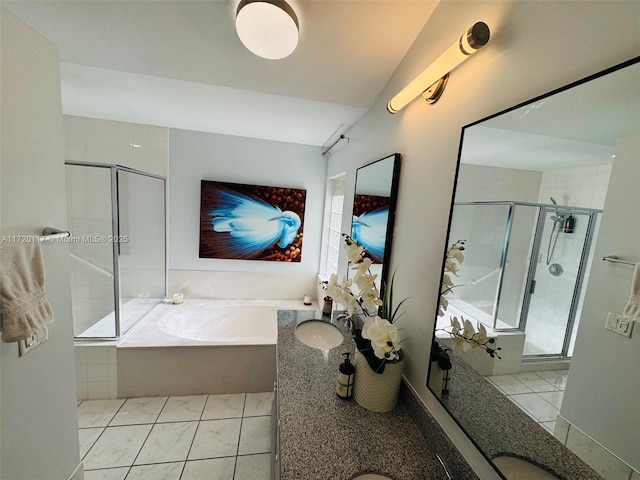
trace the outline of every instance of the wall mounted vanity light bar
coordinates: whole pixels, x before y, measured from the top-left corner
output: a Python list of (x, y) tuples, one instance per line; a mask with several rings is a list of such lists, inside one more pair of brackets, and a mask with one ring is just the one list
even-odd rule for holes
[(445, 89), (449, 74), (452, 70), (483, 46), (488, 43), (490, 36), (489, 27), (483, 22), (477, 22), (462, 35), (459, 40), (455, 43), (410, 83), (388, 102), (387, 107), (388, 112), (394, 114), (403, 108), (421, 94), (428, 103), (435, 103), (440, 97)]

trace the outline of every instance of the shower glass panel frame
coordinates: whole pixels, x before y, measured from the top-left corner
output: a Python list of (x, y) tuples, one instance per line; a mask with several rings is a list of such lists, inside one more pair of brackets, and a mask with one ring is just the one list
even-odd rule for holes
[(531, 298), (535, 291), (536, 268), (543, 248), (543, 231), (550, 214), (578, 215), (581, 221), (588, 219), (580, 252), (575, 281), (573, 285), (561, 350), (553, 353), (526, 355), (530, 357), (569, 357), (584, 288), (585, 274), (593, 254), (591, 246), (600, 210), (581, 207), (558, 206), (538, 203), (511, 201), (487, 201), (483, 202), (459, 202), (454, 204), (451, 226), (451, 238), (467, 240), (464, 262), (454, 282), (457, 286), (448, 301), (472, 319), (480, 321), (497, 332), (518, 330), (526, 333)]
[[(85, 271), (112, 279), (110, 299), (94, 297), (93, 285), (77, 287), (92, 291), (83, 298), (77, 298), (75, 292), (76, 285), (72, 285), (75, 303), (113, 303), (113, 309), (99, 318), (92, 315), (88, 328), (77, 329), (78, 318), (74, 318), (74, 339), (78, 341), (112, 341), (118, 339), (167, 295), (166, 196), (166, 179), (158, 175), (118, 165), (67, 161), (67, 183), (70, 217), (72, 217), (74, 180), (70, 181), (69, 168), (83, 168), (85, 173), (103, 171), (108, 173), (109, 185), (93, 185), (98, 190), (108, 190), (109, 198), (85, 198), (87, 205), (80, 209), (86, 211), (84, 220), (87, 225), (79, 233), (69, 247), (71, 260), (81, 266)], [(104, 244), (110, 247), (110, 263), (103, 258), (100, 266), (94, 259), (77, 255), (75, 250), (88, 243), (94, 248)], [(110, 209), (110, 230), (107, 234), (103, 218), (95, 223), (90, 210), (96, 208), (96, 202), (101, 209)], [(124, 326), (123, 306), (130, 313)], [(97, 224), (103, 230), (93, 231)], [(131, 300), (125, 303), (123, 293)], [(91, 187), (84, 185), (85, 190)]]

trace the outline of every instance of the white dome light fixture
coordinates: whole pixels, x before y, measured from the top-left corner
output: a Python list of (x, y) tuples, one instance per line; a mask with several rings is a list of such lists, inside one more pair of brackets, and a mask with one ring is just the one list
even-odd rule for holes
[(244, 46), (253, 53), (263, 58), (270, 59), (279, 59), (284, 58), (291, 54), (297, 46), (298, 42), (299, 26), (297, 17), (294, 11), (288, 3), (282, 0), (242, 0), (239, 4), (236, 11), (236, 29), (239, 37)]

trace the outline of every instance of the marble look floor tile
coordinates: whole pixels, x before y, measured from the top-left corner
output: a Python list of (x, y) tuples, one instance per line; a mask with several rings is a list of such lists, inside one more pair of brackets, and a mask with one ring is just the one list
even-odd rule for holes
[(130, 467), (109, 469), (84, 471), (84, 480), (124, 480), (129, 470)]
[(525, 393), (530, 393), (533, 391), (518, 380), (512, 375), (502, 375), (498, 376), (489, 376), (485, 378), (489, 381), (506, 395), (520, 394)]
[(136, 426), (107, 427), (100, 437), (86, 455), (84, 461), (84, 466), (86, 470), (127, 466), (131, 466), (151, 429), (152, 425), (140, 425)]
[(557, 390), (557, 388), (535, 373), (533, 372), (525, 372), (521, 373), (512, 375), (524, 384), (534, 392), (544, 392), (553, 391)]
[(562, 404), (564, 393), (563, 391), (553, 391), (551, 392), (542, 392), (537, 394), (540, 396), (556, 408), (560, 409)]
[(554, 407), (537, 394), (531, 393), (527, 394), (512, 395), (510, 398), (539, 422), (554, 421), (559, 413), (558, 409)]
[(211, 480), (234, 480), (234, 469), (236, 457), (219, 458), (202, 460), (191, 460), (187, 461), (182, 475), (181, 480), (200, 480), (204, 479)]
[(163, 462), (173, 462), (186, 460), (188, 452), (194, 437), (198, 424), (197, 422), (180, 422), (178, 423), (169, 423), (155, 424), (148, 437), (134, 464), (138, 465)]
[(240, 439), (238, 450), (238, 455), (266, 453), (270, 452), (271, 446), (271, 416), (262, 416), (256, 417), (243, 418)]
[(105, 428), (103, 426), (98, 428), (86, 428), (78, 430), (79, 444), (79, 449), (80, 459), (82, 460), (86, 454), (88, 452)]
[(271, 454), (260, 454), (256, 455), (237, 456), (236, 468), (234, 480), (270, 480), (271, 476)]
[(189, 453), (189, 460), (229, 456), (233, 456), (237, 454), (241, 423), (241, 419), (224, 419), (220, 420), (215, 420), (201, 421), (195, 436), (193, 444)]
[(200, 420), (207, 398), (206, 394), (197, 396), (186, 396), (170, 397), (167, 401), (158, 418), (157, 422), (170, 422), (189, 421)]
[(554, 421), (551, 421), (547, 422), (543, 422), (539, 423), (550, 433), (553, 434), (554, 432), (556, 422)]
[(125, 401), (124, 399), (115, 399), (113, 400), (87, 400), (82, 402), (77, 408), (78, 420), (78, 428), (99, 427), (106, 427), (119, 410), (119, 409)]
[(271, 411), (273, 396), (273, 392), (265, 392), (263, 393), (247, 393), (246, 397), (244, 413), (244, 417), (270, 415)]
[(560, 390), (564, 390), (565, 388), (568, 376), (567, 375), (567, 370), (551, 370), (547, 371), (539, 371), (535, 372), (537, 375)]
[(128, 399), (122, 406), (111, 422), (109, 426), (124, 425), (128, 425), (154, 423), (157, 419), (168, 397), (151, 397), (149, 398), (138, 398)]
[(172, 463), (164, 463), (148, 465), (133, 466), (126, 478), (128, 480), (180, 480), (184, 462), (176, 462)]
[(245, 400), (245, 396), (244, 392), (239, 394), (233, 394), (211, 395), (208, 397), (202, 416), (202, 420), (206, 420), (230, 418), (241, 418), (243, 414)]

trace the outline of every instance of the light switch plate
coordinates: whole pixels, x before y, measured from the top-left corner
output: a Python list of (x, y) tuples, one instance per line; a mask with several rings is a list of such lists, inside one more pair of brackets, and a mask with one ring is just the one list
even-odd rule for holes
[(48, 340), (48, 328), (46, 325), (34, 335), (30, 337), (25, 340), (19, 340), (18, 345), (19, 349), (18, 349), (20, 357), (24, 355)]
[(635, 322), (626, 318), (621, 315), (609, 312), (605, 326), (605, 329), (626, 337), (631, 337), (632, 330)]

